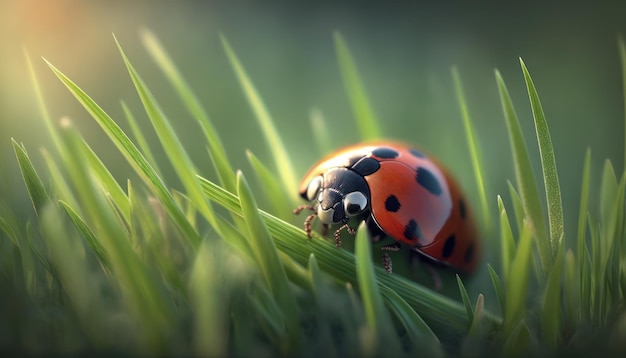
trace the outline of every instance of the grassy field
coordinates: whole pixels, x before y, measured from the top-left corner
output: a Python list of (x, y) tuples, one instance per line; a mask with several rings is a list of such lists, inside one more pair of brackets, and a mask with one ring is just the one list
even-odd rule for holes
[[(222, 49), (260, 128), (259, 139), (268, 145), (265, 156), (246, 151), (250, 169), (237, 170), (224, 146), (237, 132), (219, 133), (200, 100), (152, 32), (143, 31), (142, 44), (194, 122), (186, 124), (202, 134), (212, 169), (199, 170), (188, 149), (189, 143), (177, 133), (180, 123), (170, 117), (117, 41), (120, 54), (142, 104), (134, 107), (121, 100), (122, 116), (112, 117), (50, 60), (48, 68), (91, 117), (134, 173), (128, 179), (115, 176), (71, 118), (51, 119), (46, 101), (48, 89), (43, 87), (28, 55), (33, 91), (31, 104), (40, 110), (40, 126), (53, 143), (39, 152), (15, 138), (11, 142), (35, 215), (26, 221), (6, 205), (0, 209), (0, 350), (10, 352), (78, 354), (93, 353), (123, 353), (131, 355), (264, 356), (415, 356), (553, 355), (616, 352), (624, 349), (626, 276), (625, 165), (594, 156), (591, 147), (583, 157), (555, 158), (549, 127), (530, 69), (519, 59), (529, 102), (513, 104), (505, 78), (496, 70), (492, 86), (498, 91), (514, 168), (506, 193), (494, 193), (486, 173), (486, 163), (460, 71), (453, 69), (451, 75), (460, 116), (451, 131), (465, 133), (458, 145), (471, 173), (466, 190), (470, 193), (488, 252), (476, 277), (460, 277), (450, 270), (443, 270), (444, 290), (435, 292), (430, 276), (408, 263), (405, 251), (394, 256), (394, 274), (388, 276), (379, 263), (380, 254), (362, 229), (353, 240), (344, 236), (345, 249), (337, 249), (328, 239), (307, 239), (291, 210), (301, 203), (297, 195), (298, 159), (264, 102), (244, 64), (225, 36), (220, 37)], [(361, 140), (388, 136), (360, 77), (357, 62), (340, 32), (333, 38), (339, 71), (355, 121), (349, 125)], [(563, 198), (557, 168), (565, 160), (583, 163), (580, 175), (565, 180), (581, 183), (576, 198)], [(327, 134), (333, 124), (320, 111), (311, 112), (311, 133), (319, 156), (332, 147)], [(515, 108), (529, 106), (537, 141), (525, 134)], [(626, 85), (626, 51), (622, 41), (618, 44), (623, 76)], [(158, 140), (146, 140), (146, 127), (137, 119), (146, 117)], [(564, 210), (563, 201), (576, 204), (576, 210)], [(565, 230), (564, 219), (573, 223), (574, 230)]]

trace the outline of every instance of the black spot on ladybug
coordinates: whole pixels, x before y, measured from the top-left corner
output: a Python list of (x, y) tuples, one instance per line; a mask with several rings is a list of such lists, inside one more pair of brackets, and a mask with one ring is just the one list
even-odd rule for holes
[(471, 262), (474, 256), (474, 243), (473, 243), (469, 245), (465, 253), (464, 257), (464, 261), (467, 263)]
[(375, 172), (380, 168), (380, 163), (376, 160), (372, 158), (368, 157), (364, 157), (351, 166), (350, 168), (362, 176), (370, 175)]
[(411, 219), (407, 225), (405, 227), (404, 235), (408, 240), (413, 241), (418, 241), (422, 236), (422, 235), (421, 231), (416, 221)]
[(385, 209), (390, 212), (396, 212), (400, 209), (401, 205), (396, 196), (395, 195), (391, 195), (386, 199), (385, 204)]
[(462, 219), (466, 219), (466, 207), (463, 199), (460, 199), (459, 202), (459, 211)]
[(425, 168), (419, 167), (416, 172), (416, 181), (424, 188), (431, 193), (438, 196), (442, 194), (442, 189), (437, 179), (432, 172)]
[(383, 159), (391, 159), (395, 158), (399, 156), (399, 152), (393, 149), (386, 147), (381, 147), (373, 150), (372, 153), (373, 155)]
[(410, 149), (409, 151), (412, 156), (419, 158), (424, 158), (426, 157), (425, 154), (415, 149)]
[(456, 239), (454, 233), (447, 238), (443, 248), (442, 255), (443, 258), (447, 258), (451, 256), (453, 252), (455, 247), (455, 243)]

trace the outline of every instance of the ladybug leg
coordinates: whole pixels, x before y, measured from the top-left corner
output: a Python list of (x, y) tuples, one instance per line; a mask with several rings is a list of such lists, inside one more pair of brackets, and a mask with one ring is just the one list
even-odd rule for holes
[(442, 287), (442, 283), (441, 278), (438, 272), (433, 266), (427, 263), (424, 265), (431, 275), (434, 282), (434, 289), (437, 291), (441, 291)]
[(386, 251), (396, 252), (400, 250), (401, 249), (401, 245), (399, 243), (395, 242), (387, 245), (381, 246), (381, 250), (383, 251), (382, 258), (383, 267), (384, 267), (387, 273), (391, 274), (392, 272), (392, 260), (388, 253)]
[(334, 236), (335, 242), (336, 247), (341, 247), (342, 243), (340, 237), (340, 232), (344, 229), (346, 229), (349, 234), (354, 235), (356, 234), (356, 230), (352, 228), (346, 223), (340, 227), (334, 232)]
[(313, 219), (317, 216), (317, 214), (314, 207), (309, 205), (302, 205), (293, 210), (294, 215), (298, 215), (304, 210), (309, 210), (314, 212), (305, 218), (304, 223), (304, 229), (306, 233), (308, 238), (311, 239), (312, 237), (312, 227), (311, 223)]

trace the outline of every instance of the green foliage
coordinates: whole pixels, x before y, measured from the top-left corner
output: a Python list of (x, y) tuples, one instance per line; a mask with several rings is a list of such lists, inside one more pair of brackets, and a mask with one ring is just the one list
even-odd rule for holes
[[(11, 326), (19, 349), (34, 353), (50, 351), (67, 354), (101, 351), (145, 355), (250, 356), (351, 355), (366, 356), (525, 355), (577, 352), (593, 337), (606, 349), (623, 348), (623, 300), (626, 295), (626, 174), (618, 175), (612, 163), (605, 160), (600, 178), (593, 178), (591, 150), (585, 155), (576, 234), (564, 232), (561, 193), (552, 143), (538, 94), (525, 63), (521, 62), (539, 146), (546, 207), (542, 203), (519, 118), (500, 73), (495, 73), (512, 150), (516, 185), (509, 183), (509, 201), (502, 195), (489, 199), (478, 141), (457, 70), (452, 72), (478, 193), (484, 230), (491, 234), (483, 243), (491, 249), (487, 270), (492, 288), (475, 296), (465, 277), (456, 275), (459, 296), (450, 297), (395, 274), (389, 275), (376, 262), (367, 232), (362, 226), (356, 235), (354, 254), (318, 237), (308, 240), (302, 229), (287, 222), (297, 195), (297, 181), (291, 160), (269, 111), (228, 41), (222, 36), (222, 45), (261, 128), (271, 154), (269, 160), (247, 153), (254, 177), (234, 170), (210, 118), (159, 42), (147, 31), (141, 38), (153, 58), (203, 132), (219, 184), (200, 176), (165, 112), (119, 45), (119, 51), (162, 149), (182, 186), (176, 190), (164, 181), (160, 168), (131, 108), (122, 102), (124, 118), (113, 120), (91, 97), (57, 68), (47, 65), (108, 136), (139, 178), (122, 187), (68, 118), (55, 125), (50, 119), (39, 84), (28, 56), (38, 106), (55, 145), (55, 154), (41, 150), (47, 170), (37, 170), (24, 145), (13, 139), (13, 149), (36, 214), (32, 222), (22, 222), (8, 208), (0, 207), (0, 284), (18, 305), (19, 319), (0, 320), (0, 330)], [(362, 139), (381, 138), (380, 124), (365, 93), (355, 62), (341, 34), (334, 34), (338, 63)], [(319, 110), (311, 111), (313, 134), (320, 151), (328, 150), (327, 124)], [(256, 178), (266, 198), (284, 197), (287, 189), (291, 200), (272, 202), (271, 213), (261, 209), (245, 177)], [(23, 344), (34, 337), (46, 337), (50, 331), (54, 336), (31, 347)], [(620, 56), (626, 74), (626, 51), (620, 39)], [(118, 126), (126, 118), (133, 137)], [(589, 184), (592, 180), (601, 182), (597, 191)], [(500, 306), (497, 315), (487, 307)]]

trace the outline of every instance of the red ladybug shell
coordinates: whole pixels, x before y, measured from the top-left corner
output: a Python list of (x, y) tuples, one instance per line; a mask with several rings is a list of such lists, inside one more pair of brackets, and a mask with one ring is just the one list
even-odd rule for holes
[(431, 157), (398, 142), (378, 142), (354, 145), (339, 150), (323, 159), (305, 175), (300, 186), (300, 195), (304, 194), (311, 180), (333, 168), (341, 167), (348, 168), (360, 159), (366, 157), (372, 158), (380, 163), (380, 168), (364, 177), (370, 190), (370, 216), (383, 232), (393, 239), (410, 247), (433, 260), (445, 263), (463, 271), (470, 272), (476, 268), (480, 251), (480, 244), (471, 211), (458, 186), (441, 165)]

